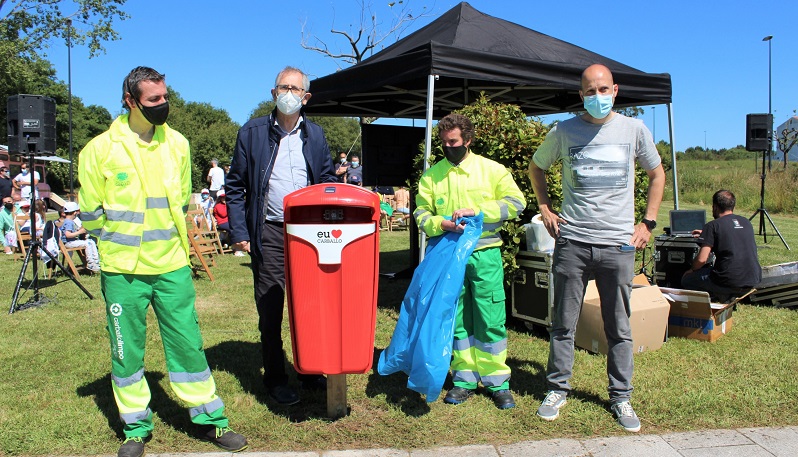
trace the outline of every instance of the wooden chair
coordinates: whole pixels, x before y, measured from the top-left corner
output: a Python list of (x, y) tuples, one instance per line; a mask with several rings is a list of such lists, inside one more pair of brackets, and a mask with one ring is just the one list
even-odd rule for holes
[(389, 204), (394, 211), (389, 217), (383, 215), (385, 219), (385, 224), (388, 231), (392, 231), (395, 229), (400, 229), (403, 227), (401, 221), (408, 219), (408, 216), (402, 213), (396, 211), (397, 207), (396, 201), (394, 195), (384, 195), (382, 200)]
[(32, 237), (30, 233), (21, 232), (21, 228), (31, 219), (28, 215), (16, 215), (14, 224), (17, 241), (15, 260), (20, 259), (24, 259), (27, 253), (27, 247), (30, 243)]
[[(78, 270), (74, 262), (73, 262), (71, 254), (75, 251), (81, 260), (83, 269), (88, 269), (88, 266), (85, 246), (75, 247), (66, 247), (66, 246), (60, 236), (58, 239), (59, 251), (63, 260), (62, 264), (69, 267), (75, 277), (79, 276)], [(51, 269), (51, 275), (54, 270), (55, 265)]]
[(216, 265), (214, 256), (216, 255), (216, 247), (213, 240), (207, 237), (203, 237), (194, 222), (193, 216), (187, 214), (186, 220), (187, 230), (187, 234), (190, 250), (189, 254), (191, 259), (195, 258), (200, 262), (200, 267), (195, 267), (192, 262), (191, 266), (196, 275), (200, 269), (205, 271), (211, 281), (215, 280), (210, 268), (209, 264), (215, 267)]
[(215, 217), (211, 216), (212, 220), (213, 231), (217, 241), (218, 241), (219, 253), (222, 254), (234, 252), (232, 248), (229, 244), (226, 245), (221, 242), (221, 233), (223, 232), (227, 233), (226, 240), (227, 238), (228, 244), (230, 239), (229, 233), (223, 230), (220, 231), (217, 226), (217, 222)]
[(215, 218), (211, 215), (211, 228), (206, 227), (204, 213), (201, 207), (187, 211), (187, 217), (190, 217), (192, 221), (199, 219), (201, 222), (199, 226), (194, 224), (198, 234), (204, 238), (210, 239), (218, 254), (222, 254), (233, 251), (229, 248), (225, 249), (221, 241), (221, 238), (218, 230), (217, 230)]

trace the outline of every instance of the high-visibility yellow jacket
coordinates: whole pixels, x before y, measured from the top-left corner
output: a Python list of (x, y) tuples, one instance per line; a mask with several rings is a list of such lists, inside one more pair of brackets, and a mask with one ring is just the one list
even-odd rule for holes
[(476, 214), (483, 213), (483, 232), (476, 248), (477, 250), (502, 245), (499, 232), (504, 221), (516, 218), (526, 207), (525, 198), (507, 169), (497, 162), (469, 152), (465, 159), (455, 167), (447, 160), (441, 160), (426, 171), (420, 179), (416, 199), (417, 208), (414, 212), (414, 216), (420, 228), (430, 237), (444, 234), (440, 224), (446, 219), (450, 219), (453, 212), (459, 209), (472, 208)]
[(191, 190), (191, 167), (189, 143), (181, 134), (165, 125), (156, 126), (152, 142), (144, 143), (129, 127), (127, 113), (117, 118), (107, 131), (91, 140), (81, 152), (79, 167), (81, 220), (89, 233), (97, 237), (102, 270), (107, 272), (141, 274), (160, 274), (170, 272), (189, 264), (189, 250), (185, 217)]

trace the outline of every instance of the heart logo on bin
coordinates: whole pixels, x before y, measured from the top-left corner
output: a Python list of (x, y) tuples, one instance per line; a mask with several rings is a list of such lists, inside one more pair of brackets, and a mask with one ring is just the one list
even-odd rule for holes
[(331, 233), (333, 237), (337, 239), (338, 238), (342, 235), (342, 230), (336, 230), (332, 230), (332, 232)]

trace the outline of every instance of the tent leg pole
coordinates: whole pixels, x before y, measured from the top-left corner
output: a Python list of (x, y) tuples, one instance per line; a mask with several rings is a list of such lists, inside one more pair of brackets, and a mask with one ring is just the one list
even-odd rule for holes
[[(425, 172), (429, 167), (429, 160), (432, 144), (432, 126), (434, 102), (434, 97), (435, 81), (440, 77), (437, 75), (432, 75), (428, 75), (427, 102), (426, 130), (425, 137), (425, 147), (423, 169)], [(426, 235), (422, 230), (420, 234), (419, 255), (419, 262), (423, 261), (426, 247)]]
[(673, 114), (672, 103), (667, 103), (668, 111), (669, 130), (671, 150), (672, 162), (673, 189), (674, 201), (674, 209), (679, 210), (679, 198), (678, 187), (677, 168), (676, 151), (674, 139)]

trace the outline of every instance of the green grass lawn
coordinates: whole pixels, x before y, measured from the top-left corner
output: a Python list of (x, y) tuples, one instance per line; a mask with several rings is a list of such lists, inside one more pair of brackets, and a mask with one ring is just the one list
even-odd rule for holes
[[(513, 370), (511, 385), (519, 407), (505, 411), (497, 410), (487, 396), (479, 396), (455, 408), (439, 401), (429, 404), (405, 386), (407, 378), (401, 374), (384, 377), (374, 373), (347, 376), (350, 415), (337, 421), (327, 420), (324, 393), (303, 393), (301, 405), (283, 408), (268, 400), (262, 387), (257, 322), (248, 257), (219, 257), (215, 283), (203, 276), (195, 281), (198, 297), (196, 304), (205, 342), (206, 353), (234, 429), (248, 436), (251, 451), (295, 451), (386, 447), (417, 448), (458, 444), (500, 443), (557, 438), (623, 435), (607, 408), (606, 357), (577, 350), (574, 371), (574, 391), (559, 420), (551, 423), (537, 419), (534, 412), (545, 394), (545, 368), (548, 352), (547, 334), (539, 329), (530, 331), (514, 320), (509, 321), (509, 363)], [(98, 276), (79, 278), (97, 298), (89, 301), (73, 283), (64, 282), (42, 290), (53, 301), (43, 307), (24, 310), (0, 318), (0, 367), (0, 455), (90, 455), (115, 453), (120, 443), (121, 426), (111, 392), (109, 346)], [(659, 350), (635, 355), (634, 404), (646, 434), (721, 428), (798, 425), (798, 381), (791, 371), (798, 365), (798, 314), (792, 310), (742, 304), (734, 314), (734, 330), (713, 344), (673, 337)], [(151, 453), (215, 451), (212, 445), (195, 440), (187, 412), (170, 390), (157, 323), (150, 312), (145, 371), (152, 391), (156, 431), (147, 448)], [(409, 280), (380, 277), (375, 357), (389, 342)], [(381, 232), (381, 272), (398, 272), (410, 265), (408, 231)], [(21, 262), (0, 257), (4, 309), (8, 309)], [(788, 261), (796, 257), (775, 239), (760, 249), (764, 264)], [(777, 215), (775, 221), (794, 249), (798, 249), (798, 218)], [(363, 277), (345, 278), (350, 291), (370, 284), (366, 271)], [(664, 203), (658, 223), (664, 227), (669, 202)], [(284, 333), (290, 358), (290, 343), (286, 318)]]

